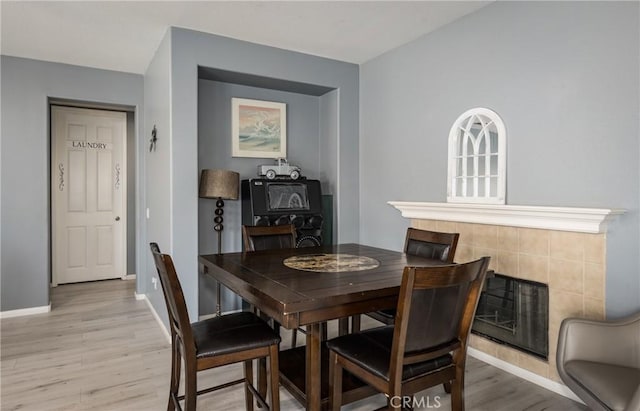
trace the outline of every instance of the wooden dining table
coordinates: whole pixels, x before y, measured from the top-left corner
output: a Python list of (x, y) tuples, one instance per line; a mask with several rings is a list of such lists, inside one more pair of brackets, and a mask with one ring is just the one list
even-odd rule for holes
[[(341, 319), (341, 332), (345, 332), (345, 319), (351, 316), (396, 307), (403, 270), (406, 265), (423, 266), (442, 265), (441, 261), (358, 244), (344, 244), (294, 249), (283, 249), (208, 255), (201, 255), (199, 259), (203, 272), (230, 289), (262, 313), (288, 329), (296, 329), (301, 326), (306, 326), (306, 346), (280, 351), (280, 363), (281, 383), (309, 410), (319, 411), (328, 402), (328, 366), (326, 349), (322, 343), (322, 324), (330, 320)], [(343, 382), (344, 402), (350, 402), (371, 395), (374, 391), (355, 378), (346, 375)]]

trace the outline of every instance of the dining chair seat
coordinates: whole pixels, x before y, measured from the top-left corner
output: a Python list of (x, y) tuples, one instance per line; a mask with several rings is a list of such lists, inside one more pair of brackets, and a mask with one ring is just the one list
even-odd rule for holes
[(280, 339), (269, 325), (251, 312), (241, 312), (215, 317), (191, 324), (196, 347), (196, 355), (198, 359), (235, 353), (268, 346), (279, 343)]
[[(394, 326), (382, 326), (355, 334), (338, 337), (327, 342), (328, 348), (362, 368), (375, 375), (387, 381), (390, 379), (389, 374), (391, 355), (391, 349), (393, 340)], [(451, 354), (446, 354), (433, 359), (403, 366), (402, 379), (407, 380), (433, 371), (451, 364), (453, 360)]]

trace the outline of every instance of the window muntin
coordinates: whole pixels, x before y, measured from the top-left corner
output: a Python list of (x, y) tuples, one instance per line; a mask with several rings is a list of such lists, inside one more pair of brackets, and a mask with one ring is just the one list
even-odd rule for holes
[(484, 108), (474, 108), (465, 112), (453, 123), (449, 136), (448, 202), (505, 204), (506, 162), (506, 133), (504, 124), (499, 116), (491, 110)]

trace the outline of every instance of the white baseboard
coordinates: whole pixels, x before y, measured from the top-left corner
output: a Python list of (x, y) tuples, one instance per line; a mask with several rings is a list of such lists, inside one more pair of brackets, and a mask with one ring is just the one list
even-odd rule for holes
[(21, 309), (12, 310), (4, 311), (0, 312), (0, 318), (8, 318), (24, 316), (39, 314), (47, 313), (51, 311), (51, 302), (46, 306), (33, 307)]
[(164, 334), (169, 344), (173, 343), (172, 342), (170, 333), (166, 327), (162, 320), (145, 294), (135, 294), (136, 300), (144, 300), (149, 308), (152, 314), (156, 320)]
[(136, 278), (136, 274), (127, 274), (123, 276), (120, 278), (123, 280), (135, 280)]
[(569, 388), (562, 384), (539, 375), (509, 363), (478, 350), (468, 346), (467, 351), (469, 355), (502, 370), (540, 386), (577, 402), (584, 404)]

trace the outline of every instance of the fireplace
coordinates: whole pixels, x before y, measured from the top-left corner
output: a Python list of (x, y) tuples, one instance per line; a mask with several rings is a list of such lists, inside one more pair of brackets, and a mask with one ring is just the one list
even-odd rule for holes
[(474, 332), (469, 337), (469, 353), (506, 371), (513, 372), (537, 384), (543, 381), (546, 386), (562, 394), (563, 390), (555, 362), (556, 350), (560, 325), (564, 318), (575, 317), (600, 320), (605, 318), (607, 224), (625, 211), (617, 209), (595, 209), (587, 208), (415, 202), (389, 202), (401, 212), (403, 217), (411, 219), (411, 226), (425, 230), (460, 233), (455, 259), (456, 263), (470, 261), (486, 255), (491, 256), (490, 269), (520, 279), (548, 285), (547, 359), (540, 355), (534, 355), (505, 343), (498, 343)]
[(549, 352), (548, 330), (549, 316), (549, 294), (547, 285), (538, 282), (520, 279), (500, 274), (494, 276), (486, 280), (479, 302), (471, 332), (480, 335), (498, 343), (507, 345), (546, 360)]

